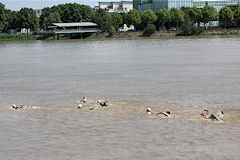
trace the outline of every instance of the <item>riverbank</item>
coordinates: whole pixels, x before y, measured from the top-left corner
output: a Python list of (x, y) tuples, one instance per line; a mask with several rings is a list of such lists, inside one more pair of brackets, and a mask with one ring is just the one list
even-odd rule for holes
[[(39, 40), (44, 40), (44, 36), (40, 35), (19, 35), (21, 34), (17, 35), (4, 34), (0, 34), (0, 42), (9, 41), (24, 41)], [(53, 36), (47, 36), (46, 35), (45, 40), (52, 40), (57, 39), (55, 35), (54, 39)], [(68, 38), (64, 36), (60, 36), (60, 40), (63, 40), (68, 39)]]
[(1, 35), (0, 36), (0, 42), (3, 41), (15, 41), (30, 40), (38, 40), (40, 36), (32, 35), (13, 35), (7, 34), (3, 34)]
[(144, 31), (139, 31), (121, 32), (117, 33), (110, 37), (108, 33), (95, 33), (84, 39), (144, 39), (148, 38), (153, 39), (161, 38), (165, 38), (172, 37), (170, 38), (177, 37), (197, 37), (216, 36), (228, 36), (226, 37), (233, 36), (240, 36), (240, 32), (236, 29), (212, 29), (210, 30), (203, 30), (203, 32), (202, 33), (198, 35), (184, 36), (183, 35), (179, 36), (179, 32), (181, 31), (169, 30), (157, 31), (151, 35), (150, 36), (144, 35)]
[[(83, 40), (87, 40), (112, 39), (148, 39), (169, 38), (179, 37), (178, 35), (179, 31), (169, 30), (164, 30), (162, 31), (157, 31), (151, 35), (146, 36), (143, 31), (135, 31), (123, 32), (119, 32), (111, 36), (110, 37), (108, 33), (95, 33), (83, 39)], [(239, 29), (211, 29), (209, 30), (204, 30), (201, 34), (197, 35), (185, 36), (180, 36), (183, 37), (197, 37), (216, 36), (228, 36), (226, 37), (233, 36), (240, 36), (240, 32)], [(42, 40), (44, 39), (43, 35), (16, 35), (2, 34), (4, 35), (0, 35), (0, 42), (9, 41), (21, 41), (38, 40)], [(45, 37), (45, 41), (46, 40), (57, 40), (56, 35), (55, 37), (51, 36), (47, 36), (49, 37)], [(62, 35), (61, 35), (59, 39), (60, 40), (66, 40), (70, 38), (66, 36)], [(74, 36), (69, 39), (81, 39), (78, 37)]]

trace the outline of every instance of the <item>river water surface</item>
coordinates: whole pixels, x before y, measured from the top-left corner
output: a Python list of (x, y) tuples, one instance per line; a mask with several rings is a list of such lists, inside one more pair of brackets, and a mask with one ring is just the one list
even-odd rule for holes
[[(50, 160), (61, 159), (71, 160), (84, 159), (143, 159), (194, 159), (239, 160), (240, 154), (240, 38), (197, 38), (129, 40), (83, 41), (79, 40), (69, 41), (40, 41), (0, 43), (0, 160), (13, 159), (31, 160), (36, 159)], [(212, 122), (201, 118), (200, 114), (205, 109), (209, 109), (213, 114), (222, 109), (226, 114), (220, 122)], [(167, 118), (157, 115), (145, 115), (145, 109), (149, 105), (154, 112), (171, 110), (172, 118)], [(13, 103), (30, 105), (34, 108), (23, 110), (15, 110), (9, 109)], [(77, 103), (83, 96), (87, 96), (89, 100), (84, 106), (83, 110), (76, 110)], [(101, 108), (95, 102), (99, 99), (107, 99), (111, 102), (108, 107)]]

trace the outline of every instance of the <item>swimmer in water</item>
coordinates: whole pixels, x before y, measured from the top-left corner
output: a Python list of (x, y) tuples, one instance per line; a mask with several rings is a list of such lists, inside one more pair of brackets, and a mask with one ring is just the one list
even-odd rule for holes
[(13, 104), (12, 107), (13, 108), (17, 110), (18, 109), (30, 109), (32, 107), (28, 105), (19, 105)]
[(82, 104), (79, 104), (77, 109), (82, 109)]
[(147, 108), (146, 110), (146, 114), (154, 114), (151, 110), (151, 108)]
[(108, 100), (98, 100), (97, 103), (98, 103), (103, 107), (108, 105), (107, 102), (108, 104)]
[(87, 97), (83, 97), (83, 102), (86, 103), (87, 101)]
[[(218, 118), (213, 114), (210, 115), (210, 111), (205, 109), (203, 114), (202, 112), (201, 115), (204, 119), (205, 118), (213, 121), (219, 121), (219, 118)], [(222, 116), (223, 115), (223, 111), (221, 111)]]
[(165, 111), (167, 112), (160, 112), (155, 114), (161, 114), (167, 117), (171, 117), (170, 113), (171, 115), (170, 111)]
[(202, 117), (208, 119), (209, 119), (210, 116), (208, 115), (210, 114), (209, 110), (206, 110), (205, 108), (204, 113), (201, 114)]

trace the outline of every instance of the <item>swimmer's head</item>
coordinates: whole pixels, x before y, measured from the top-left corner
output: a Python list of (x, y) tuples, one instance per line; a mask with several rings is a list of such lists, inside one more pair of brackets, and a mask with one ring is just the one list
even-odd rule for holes
[(15, 108), (16, 110), (17, 107), (15, 103), (14, 105), (13, 103), (12, 108)]
[(147, 112), (151, 112), (151, 108), (147, 108), (146, 111)]
[(78, 109), (82, 109), (82, 104), (79, 104), (78, 107)]
[(170, 111), (165, 112), (170, 115)]

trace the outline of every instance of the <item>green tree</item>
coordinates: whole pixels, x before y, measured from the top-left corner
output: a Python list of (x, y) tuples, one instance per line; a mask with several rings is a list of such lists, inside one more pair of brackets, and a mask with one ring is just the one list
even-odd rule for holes
[(70, 3), (66, 4), (65, 3), (63, 10), (63, 15), (61, 15), (62, 21), (67, 23), (72, 22), (78, 22), (82, 21), (83, 18), (82, 17), (80, 10), (80, 5), (75, 3), (74, 4)]
[(130, 27), (128, 26), (132, 25), (136, 28), (139, 28), (139, 26), (141, 23), (141, 12), (139, 10), (133, 9), (134, 10), (130, 10), (128, 13), (127, 18), (127, 26)]
[(127, 24), (128, 23), (127, 20), (128, 13), (124, 12), (120, 13), (121, 17), (122, 15), (123, 24)]
[(106, 14), (103, 18), (103, 23), (104, 21), (103, 26), (103, 30), (109, 32), (112, 26), (114, 27), (113, 24), (112, 16), (108, 14)]
[(190, 18), (189, 14), (185, 14), (185, 18), (184, 16), (185, 20), (184, 23), (181, 28), (182, 29), (179, 35), (192, 35), (193, 33), (192, 34), (193, 30), (193, 23)]
[(98, 24), (102, 31), (108, 32), (110, 37), (112, 35), (113, 35), (119, 27), (123, 23), (121, 15), (117, 13), (115, 13), (111, 15), (106, 13), (106, 11), (102, 9), (98, 9), (100, 10), (97, 10), (95, 14), (92, 18), (92, 21)]
[(234, 14), (234, 20), (237, 27), (240, 27), (240, 6), (238, 6), (235, 11)]
[[(190, 20), (194, 23), (197, 23), (199, 27), (200, 25), (200, 23), (202, 19), (202, 11), (201, 9), (196, 7), (197, 6), (192, 6), (194, 7), (182, 7), (181, 9), (185, 14), (186, 16), (186, 14), (189, 15)], [(186, 21), (186, 18), (185, 19)]]
[(169, 25), (171, 22), (171, 14), (169, 10), (165, 9), (160, 9), (157, 13), (157, 18), (158, 16), (157, 22), (157, 26), (160, 27), (161, 25), (164, 29), (164, 25), (166, 27), (167, 22)]
[(150, 8), (148, 9), (143, 11), (142, 15), (141, 13), (142, 27), (145, 28), (148, 24), (152, 24), (155, 23), (158, 17), (156, 15)]
[[(189, 15), (191, 8), (192, 7), (187, 7), (183, 6), (182, 8), (181, 6), (181, 10), (184, 12), (185, 16), (187, 13)], [(190, 17), (189, 17), (190, 19), (192, 18)]]
[(182, 25), (181, 30), (177, 35), (183, 36), (198, 35), (202, 33), (204, 31), (200, 28), (194, 27), (193, 24), (194, 23), (191, 19), (189, 15), (190, 14), (185, 14), (184, 18), (185, 20), (184, 19), (184, 24)]
[(48, 26), (47, 21), (46, 21), (48, 16), (49, 16), (52, 11), (51, 8), (47, 7), (45, 8), (43, 8), (42, 13), (39, 19), (39, 23), (40, 27), (45, 28)]
[(7, 24), (6, 16), (5, 12), (5, 8), (4, 4), (0, 3), (0, 31), (3, 31), (5, 28)]
[(118, 13), (113, 13), (112, 16), (112, 22), (115, 29), (116, 30), (118, 30), (123, 24), (123, 20), (122, 16)]
[(190, 8), (189, 13), (189, 15), (191, 19), (193, 22), (198, 24), (199, 27), (200, 25), (200, 23), (202, 19), (202, 10), (201, 9), (196, 7), (197, 6), (192, 6), (194, 7)]
[(57, 12), (51, 12), (48, 17), (44, 17), (44, 25), (43, 26), (46, 30), (48, 27), (49, 26), (53, 23), (61, 23), (62, 22), (61, 19), (60, 14)]
[(33, 9), (29, 8), (22, 8), (19, 12), (19, 26), (20, 28), (24, 28), (28, 29), (33, 30), (37, 28), (39, 24), (39, 21), (36, 15), (36, 14)]
[(171, 11), (170, 9), (172, 22), (174, 25), (175, 23), (178, 29), (180, 25), (180, 24), (184, 22), (184, 12), (183, 11), (176, 8), (172, 8)]
[(223, 25), (225, 29), (229, 24), (233, 22), (234, 17), (234, 13), (228, 6), (224, 6), (226, 7), (220, 9), (219, 16), (219, 22), (222, 27)]
[(6, 15), (6, 19), (8, 20), (7, 26), (6, 24), (4, 31), (9, 31), (11, 29), (18, 29), (19, 23), (19, 16), (18, 12), (9, 10), (5, 10)]
[(203, 9), (202, 10), (202, 21), (206, 27), (206, 23), (210, 22), (211, 21), (215, 21), (217, 18), (217, 10), (212, 6), (205, 5)]
[(92, 9), (88, 6), (84, 5), (82, 5), (75, 3), (66, 3), (68, 4), (63, 4), (56, 6), (52, 7), (51, 9), (58, 12), (59, 13), (61, 17), (61, 21), (65, 23), (70, 22), (90, 21), (91, 17), (92, 17), (93, 13)]
[(62, 22), (66, 23), (73, 22), (87, 21), (91, 21), (94, 16), (94, 14), (92, 10), (89, 6), (77, 4), (78, 3), (68, 3), (64, 4), (61, 4), (57, 6), (52, 6), (54, 7), (48, 8), (48, 7), (43, 9), (42, 14), (40, 18), (40, 23), (41, 27), (45, 28), (50, 24), (54, 22)]
[(82, 21), (86, 22), (91, 21), (91, 17), (92, 17), (94, 13), (91, 7), (86, 5), (82, 5), (81, 7), (81, 11), (82, 17), (83, 18)]
[(102, 29), (106, 28), (105, 27), (105, 18), (107, 14), (105, 10), (101, 9), (97, 10), (96, 12), (92, 17), (92, 21), (97, 24), (98, 24), (98, 26)]

